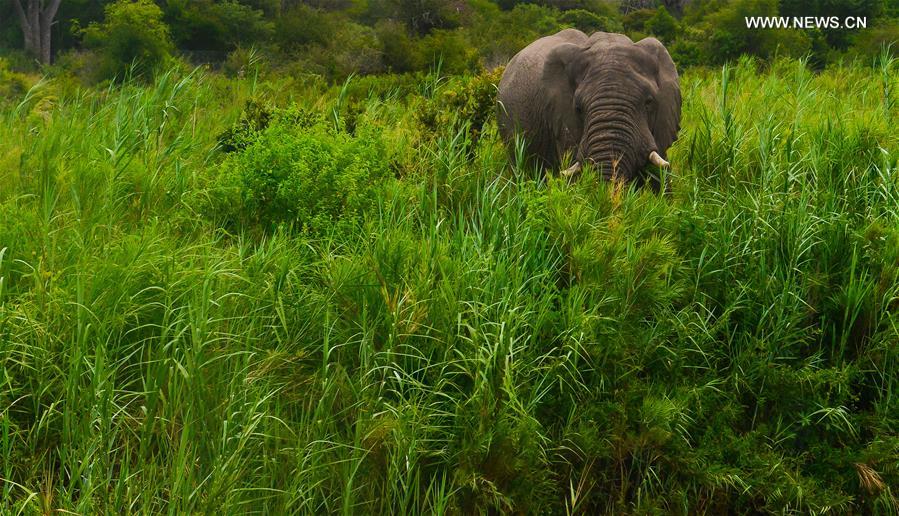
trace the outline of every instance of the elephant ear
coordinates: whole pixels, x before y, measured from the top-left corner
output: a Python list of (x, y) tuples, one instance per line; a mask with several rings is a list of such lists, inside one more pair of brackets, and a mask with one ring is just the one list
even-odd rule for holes
[(681, 108), (682, 101), (677, 70), (667, 50), (661, 42), (654, 38), (645, 38), (636, 44), (643, 48), (651, 55), (655, 57), (658, 66), (657, 83), (658, 88), (657, 103), (658, 107), (654, 119), (650, 120), (650, 127), (656, 142), (659, 154), (666, 158), (666, 151), (676, 139), (680, 128)]
[(582, 122), (577, 114), (574, 103), (575, 90), (584, 70), (585, 62), (583, 58), (584, 48), (580, 45), (566, 42), (558, 45), (548, 53), (545, 61), (541, 80), (548, 104), (557, 157), (561, 160), (563, 153), (576, 149), (580, 141), (582, 132)]

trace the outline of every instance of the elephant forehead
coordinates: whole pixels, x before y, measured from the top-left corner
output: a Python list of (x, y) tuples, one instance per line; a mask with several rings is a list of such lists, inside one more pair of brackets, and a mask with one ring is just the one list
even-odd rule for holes
[(596, 66), (611, 65), (634, 67), (648, 72), (656, 70), (657, 64), (656, 59), (648, 52), (643, 48), (633, 43), (628, 39), (626, 42), (622, 41), (599, 41), (589, 47), (586, 52), (589, 56), (590, 62)]

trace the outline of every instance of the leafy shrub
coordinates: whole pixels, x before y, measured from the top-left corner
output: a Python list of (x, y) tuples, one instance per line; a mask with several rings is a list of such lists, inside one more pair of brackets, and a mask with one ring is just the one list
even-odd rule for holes
[(285, 109), (274, 108), (264, 100), (255, 97), (246, 101), (244, 107), (238, 120), (218, 137), (219, 148), (226, 153), (242, 151), (258, 140), (265, 130), (274, 123), (282, 123), (303, 129), (311, 127), (325, 120), (321, 113), (294, 105)]
[(647, 32), (646, 24), (656, 15), (656, 11), (652, 9), (638, 9), (628, 13), (628, 14), (623, 17), (622, 22), (624, 29), (629, 32)]
[(278, 20), (275, 41), (281, 52), (300, 56), (299, 61), (307, 71), (311, 71), (333, 80), (343, 79), (351, 74), (369, 74), (383, 71), (382, 44), (379, 40), (379, 33), (374, 28), (356, 23), (343, 14), (326, 11), (303, 4), (299, 4), (286, 11)]
[(439, 62), (441, 71), (454, 74), (459, 74), (474, 70), (477, 66), (478, 60), (477, 52), (471, 47), (461, 31), (436, 30), (421, 40), (422, 52), (426, 66), (436, 66)]
[(272, 36), (274, 28), (271, 22), (265, 20), (263, 11), (233, 0), (226, 0), (222, 2), (214, 2), (210, 0), (170, 0), (165, 4), (166, 19), (171, 26), (179, 47), (190, 50), (228, 52), (242, 45), (257, 44), (266, 41)]
[[(680, 68), (690, 66), (695, 66), (703, 64), (703, 48), (701, 42), (700, 37), (681, 37), (667, 47), (674, 62)], [(695, 29), (687, 28), (685, 32), (691, 34), (697, 30)]]
[(559, 20), (562, 23), (578, 29), (587, 34), (599, 31), (608, 32), (623, 32), (623, 26), (619, 21), (609, 17), (599, 15), (587, 10), (581, 9), (574, 9), (563, 12)]
[(334, 23), (328, 31), (324, 43), (310, 43), (300, 48), (301, 56), (300, 61), (308, 70), (334, 80), (340, 80), (352, 74), (371, 74), (380, 72), (384, 69), (379, 40), (373, 28), (355, 23), (342, 18), (339, 23)]
[(419, 120), (430, 134), (453, 133), (463, 124), (467, 124), (471, 143), (476, 143), (486, 123), (495, 112), (497, 88), (504, 68), (497, 68), (491, 71), (485, 71), (478, 75), (459, 79), (441, 90), (439, 94), (422, 108), (419, 113)]
[(706, 57), (709, 62), (718, 63), (738, 58), (742, 54), (756, 55), (765, 58), (778, 54), (797, 57), (807, 54), (811, 48), (811, 39), (802, 31), (771, 29), (756, 30), (747, 28), (745, 22), (746, 16), (776, 16), (778, 12), (778, 3), (773, 0), (739, 0), (707, 17), (706, 22), (714, 29), (705, 46)]
[(328, 48), (329, 57), (328, 70), (331, 76), (342, 78), (354, 73), (363, 74), (371, 74), (383, 71), (380, 43), (373, 28), (355, 23), (349, 22), (339, 28)]
[(160, 8), (150, 0), (119, 0), (105, 7), (105, 20), (101, 23), (93, 23), (83, 31), (86, 45), (96, 50), (100, 57), (100, 78), (109, 78), (123, 74), (134, 63), (134, 72), (139, 75), (151, 72), (170, 57), (173, 47), (168, 27), (163, 21), (163, 14)]
[(540, 37), (555, 33), (566, 25), (559, 21), (560, 12), (553, 8), (532, 4), (517, 4), (512, 11), (501, 11), (492, 5), (482, 7), (478, 20), (472, 28), (470, 35), (471, 41), (483, 58), (485, 66), (489, 68), (506, 64), (513, 55), (532, 42)]
[(275, 40), (281, 51), (290, 52), (299, 50), (306, 45), (314, 44), (327, 45), (331, 36), (337, 29), (339, 16), (304, 4), (299, 4), (286, 11), (278, 18), (275, 33)]
[(678, 32), (678, 27), (677, 20), (662, 6), (657, 10), (655, 15), (648, 19), (645, 23), (645, 29), (650, 33), (657, 37), (662, 42), (667, 44), (673, 42)]
[(417, 45), (416, 41), (411, 38), (403, 25), (397, 22), (389, 21), (382, 21), (376, 25), (375, 30), (383, 51), (382, 59), (387, 70), (399, 73), (420, 70), (424, 67), (424, 59)]
[(258, 74), (267, 68), (263, 55), (254, 47), (249, 48), (238, 48), (229, 53), (222, 66), (222, 70), (228, 75), (232, 77), (244, 77), (248, 75)]
[(251, 144), (258, 139), (259, 135), (269, 126), (275, 114), (274, 110), (266, 103), (255, 98), (250, 98), (246, 103), (237, 122), (218, 136), (219, 148), (225, 152), (232, 152), (244, 150)]
[(0, 102), (4, 99), (11, 99), (22, 95), (27, 92), (31, 86), (31, 82), (26, 75), (12, 71), (6, 59), (0, 57)]
[(882, 48), (888, 48), (893, 56), (899, 56), (899, 19), (888, 19), (880, 22), (867, 30), (858, 31), (854, 37), (849, 52), (856, 56), (871, 58), (878, 55)]
[(375, 202), (380, 186), (389, 175), (388, 159), (385, 146), (374, 131), (359, 130), (355, 136), (335, 131), (321, 122), (307, 125), (308, 119), (298, 120), (283, 116), (260, 132), (243, 148), (230, 156), (221, 164), (215, 192), (214, 212), (231, 224), (269, 228), (282, 224), (313, 233), (322, 233), (333, 226), (345, 231), (358, 221)]
[(458, 26), (460, 22), (458, 4), (448, 0), (385, 0), (378, 5), (383, 12), (391, 13), (395, 17), (403, 21), (411, 31), (420, 35), (425, 35), (436, 29), (450, 29)]

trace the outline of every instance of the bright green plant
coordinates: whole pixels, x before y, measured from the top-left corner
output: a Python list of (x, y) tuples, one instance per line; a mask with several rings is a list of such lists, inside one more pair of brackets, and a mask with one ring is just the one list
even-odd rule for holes
[(470, 143), (476, 144), (479, 137), (496, 110), (496, 99), (498, 84), (502, 76), (503, 67), (488, 71), (483, 71), (479, 74), (455, 80), (444, 86), (436, 97), (427, 102), (416, 115), (429, 134), (453, 134), (465, 123)]
[(151, 0), (119, 0), (105, 7), (105, 20), (101, 23), (93, 23), (84, 30), (84, 41), (87, 46), (95, 50), (100, 58), (100, 64), (98, 72), (102, 78), (122, 77), (126, 72), (141, 75), (151, 74), (156, 68), (166, 62), (174, 49), (168, 28), (164, 22), (162, 10)]
[(376, 132), (366, 127), (359, 128), (355, 137), (329, 128), (322, 123), (310, 125), (284, 117), (265, 128), (262, 121), (247, 122), (248, 130), (256, 133), (255, 137), (244, 136), (242, 142), (234, 148), (239, 151), (228, 157), (222, 165), (215, 195), (220, 214), (232, 224), (255, 225), (268, 228), (284, 223), (312, 232), (326, 232), (331, 226), (348, 227), (359, 221), (364, 212), (373, 206), (381, 184), (387, 179), (389, 172), (387, 153)]

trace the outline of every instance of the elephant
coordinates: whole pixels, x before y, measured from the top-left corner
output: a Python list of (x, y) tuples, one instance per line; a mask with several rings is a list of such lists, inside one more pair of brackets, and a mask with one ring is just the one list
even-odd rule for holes
[(589, 36), (576, 29), (565, 29), (555, 34), (538, 39), (516, 54), (506, 66), (498, 87), (497, 119), (501, 137), (514, 157), (516, 134), (523, 136), (528, 159), (548, 169), (555, 169), (565, 162), (574, 164), (561, 173), (569, 177), (578, 173), (585, 162), (593, 164), (605, 179), (620, 179), (641, 186), (647, 183), (657, 192), (661, 185), (658, 174), (643, 174), (648, 162), (663, 169), (669, 166), (665, 156), (680, 130), (681, 95), (677, 70), (666, 48), (656, 38), (648, 37), (636, 43), (623, 34), (597, 32)]

